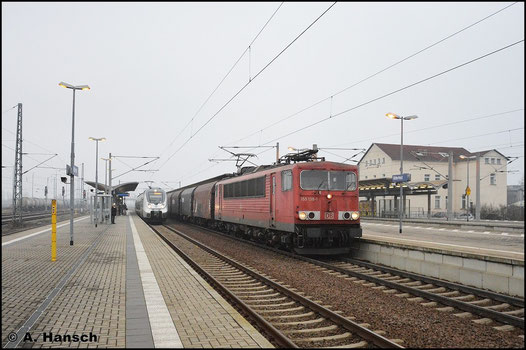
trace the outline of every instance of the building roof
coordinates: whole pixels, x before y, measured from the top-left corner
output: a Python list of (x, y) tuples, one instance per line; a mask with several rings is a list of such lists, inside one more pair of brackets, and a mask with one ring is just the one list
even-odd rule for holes
[(507, 160), (509, 160), (510, 159), (495, 149), (491, 149), (489, 150), (481, 151), (473, 153), (476, 155), (480, 155), (481, 157), (488, 153), (493, 151), (499, 154), (504, 158)]
[[(404, 160), (409, 161), (413, 160), (416, 161), (441, 162), (448, 162), (448, 158), (447, 156), (451, 151), (453, 154), (453, 158), (454, 162), (463, 161), (459, 156), (462, 155), (470, 157), (472, 156), (485, 154), (491, 151), (494, 151), (502, 155), (499, 151), (494, 150), (472, 153), (461, 147), (446, 147), (417, 145), (403, 145), (403, 152)], [(366, 152), (360, 161), (362, 161), (373, 146), (375, 145), (388, 155), (393, 160), (400, 160), (400, 144), (395, 144), (373, 143)]]

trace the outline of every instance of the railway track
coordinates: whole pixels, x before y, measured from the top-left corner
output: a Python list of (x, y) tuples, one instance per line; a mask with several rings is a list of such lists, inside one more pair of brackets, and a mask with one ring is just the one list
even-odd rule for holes
[(442, 312), (454, 312), (454, 315), (463, 318), (471, 318), (474, 323), (490, 324), (494, 321), (504, 324), (493, 328), (504, 331), (513, 330), (513, 326), (524, 330), (524, 299), (509, 296), (473, 287), (458, 284), (396, 269), (348, 258), (342, 258), (338, 260), (326, 261), (301, 256), (251, 241), (242, 239), (200, 226), (195, 226), (203, 230), (255, 246), (310, 263), (323, 271), (372, 288), (383, 290), (384, 293), (406, 298), (412, 302), (420, 302), (423, 306), (433, 307)]
[(381, 289), (384, 293), (393, 294), (398, 297), (404, 297), (413, 302), (420, 302), (423, 306), (434, 307), (439, 311), (450, 312), (461, 310), (453, 315), (464, 318), (472, 318), (472, 322), (489, 324), (495, 321), (506, 324), (501, 326), (493, 327), (499, 330), (512, 330), (514, 326), (524, 330), (524, 300), (522, 299), (496, 293), (408, 272), (398, 270), (349, 258), (344, 258), (337, 261), (325, 262), (319, 261), (315, 264), (329, 273), (340, 273), (350, 277), (348, 278), (356, 283), (361, 283), (376, 289)]
[[(48, 218), (51, 218), (51, 212), (49, 209), (48, 211), (35, 213), (23, 213), (22, 216), (22, 220), (26, 222), (28, 221), (37, 220)], [(13, 220), (12, 213), (8, 215), (2, 215), (2, 225), (12, 224)], [(61, 211), (57, 212), (57, 216), (62, 215), (69, 214), (69, 210), (65, 211)]]
[[(150, 226), (163, 240), (224, 295), (231, 300), (263, 329), (281, 347), (300, 347), (304, 348), (331, 347), (351, 348), (372, 347), (403, 348), (398, 344), (401, 340), (391, 340), (383, 337), (384, 331), (373, 331), (367, 328), (369, 324), (360, 324), (353, 322), (352, 318), (345, 318), (336, 311), (329, 310), (330, 306), (320, 305), (320, 301), (313, 301), (297, 292), (288, 286), (276, 281), (252, 268), (235, 261), (191, 238), (182, 232), (165, 225), (160, 228), (156, 226)], [(202, 253), (198, 257), (199, 263), (184, 252), (173, 242), (174, 236), (184, 238), (187, 242), (198, 247)]]
[[(51, 214), (48, 210), (48, 212), (38, 213), (27, 213), (22, 216), (22, 225), (12, 225), (12, 216), (2, 216), (2, 236), (7, 236), (19, 232), (43, 225), (51, 224)], [(64, 220), (69, 219), (70, 214), (69, 210), (67, 211), (61, 211), (57, 213), (57, 222), (60, 222)], [(87, 214), (76, 213), (75, 216), (76, 217)]]

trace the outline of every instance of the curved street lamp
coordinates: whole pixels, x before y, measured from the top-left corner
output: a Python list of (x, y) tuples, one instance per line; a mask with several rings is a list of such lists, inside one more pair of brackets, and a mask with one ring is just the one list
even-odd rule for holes
[[(403, 121), (406, 120), (412, 120), (417, 118), (419, 117), (415, 115), (403, 117), (393, 113), (387, 113), (386, 116), (387, 117), (391, 119), (400, 119), (401, 121), (401, 136), (400, 159), (400, 173), (402, 177), (403, 175)], [(403, 187), (401, 181), (400, 183), (400, 188), (399, 211), (399, 232), (401, 235), (402, 231), (402, 219), (403, 191)]]
[(58, 85), (65, 88), (72, 89), (73, 91), (73, 98), (72, 121), (72, 131), (71, 154), (71, 161), (70, 178), (71, 176), (70, 185), (70, 245), (73, 245), (73, 229), (74, 207), (74, 146), (74, 137), (75, 115), (75, 90), (90, 90), (90, 87), (87, 85), (81, 85), (75, 86), (61, 81)]

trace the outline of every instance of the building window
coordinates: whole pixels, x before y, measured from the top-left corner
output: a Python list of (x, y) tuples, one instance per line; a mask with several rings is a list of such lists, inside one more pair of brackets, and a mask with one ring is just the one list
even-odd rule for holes
[(382, 163), (385, 164), (385, 158), (386, 157), (382, 158)]
[(365, 165), (367, 168), (368, 165), (368, 161), (365, 161)]
[(496, 174), (494, 173), (492, 174), (490, 174), (490, 185), (496, 185)]
[(441, 176), (439, 174), (435, 174), (435, 180), (440, 180)]
[(430, 181), (430, 174), (425, 174), (424, 177), (424, 181)]
[(440, 196), (435, 196), (435, 209), (440, 209)]
[(495, 164), (495, 158), (491, 158), (491, 164)]
[(386, 174), (382, 174), (382, 177), (385, 178), (386, 176)]
[(489, 158), (485, 158), (485, 164), (489, 164)]
[(498, 157), (496, 161), (498, 166), (499, 165), (501, 164), (501, 159), (499, 158)]
[(373, 164), (376, 165), (376, 159), (373, 159)]
[(373, 175), (373, 178), (376, 178), (376, 175)]

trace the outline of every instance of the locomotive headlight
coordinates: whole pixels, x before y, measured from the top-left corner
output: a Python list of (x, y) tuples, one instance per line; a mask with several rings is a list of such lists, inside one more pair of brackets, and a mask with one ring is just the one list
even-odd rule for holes
[(304, 212), (299, 212), (299, 219), (304, 220), (306, 220), (307, 216), (308, 215)]
[(328, 200), (332, 199), (332, 194), (327, 194), (327, 199), (330, 199)]
[(352, 212), (351, 216), (352, 220), (358, 220), (360, 216), (360, 213), (357, 211), (353, 211), (355, 212)]

